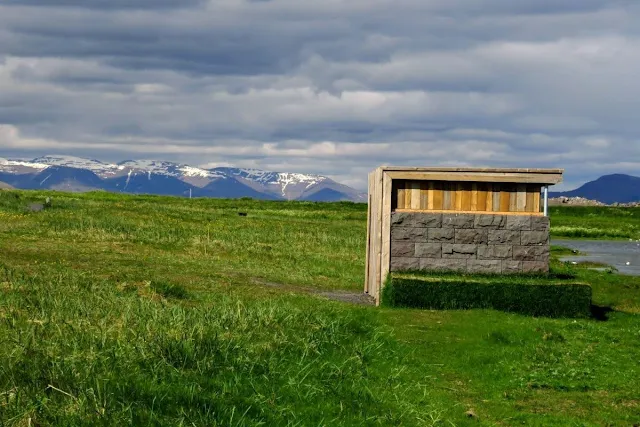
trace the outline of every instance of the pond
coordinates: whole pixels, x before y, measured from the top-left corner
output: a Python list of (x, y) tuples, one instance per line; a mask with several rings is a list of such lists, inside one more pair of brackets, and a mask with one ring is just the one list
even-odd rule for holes
[(564, 256), (559, 259), (562, 261), (571, 261), (578, 262), (589, 261), (607, 264), (615, 267), (622, 274), (640, 276), (640, 241), (617, 241), (595, 240), (565, 240), (553, 239), (550, 244), (566, 247), (579, 251), (584, 255), (572, 256)]

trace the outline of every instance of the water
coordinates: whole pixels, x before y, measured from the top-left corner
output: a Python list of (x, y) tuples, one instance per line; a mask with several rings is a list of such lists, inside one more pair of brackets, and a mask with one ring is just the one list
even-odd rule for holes
[(560, 258), (561, 261), (574, 261), (576, 262), (589, 261), (602, 263), (613, 266), (622, 274), (640, 276), (640, 242), (636, 241), (611, 241), (589, 240), (557, 240), (553, 239), (551, 243), (555, 245), (567, 247), (579, 251), (586, 255), (574, 256), (565, 256)]

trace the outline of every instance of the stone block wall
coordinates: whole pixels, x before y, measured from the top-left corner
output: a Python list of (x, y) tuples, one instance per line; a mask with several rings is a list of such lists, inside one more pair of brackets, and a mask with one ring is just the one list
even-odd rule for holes
[(472, 273), (496, 273), (500, 274), (541, 273), (549, 271), (549, 239), (550, 225), (548, 217), (527, 215), (461, 214), (393, 212), (391, 220), (391, 271), (414, 270), (434, 270), (457, 271)]

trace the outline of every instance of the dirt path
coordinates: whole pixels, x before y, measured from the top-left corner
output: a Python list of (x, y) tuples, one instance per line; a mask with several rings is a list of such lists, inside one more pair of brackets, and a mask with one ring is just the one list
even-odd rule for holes
[(359, 305), (375, 305), (375, 301), (374, 298), (362, 292), (338, 291), (328, 291), (305, 287), (301, 287), (266, 281), (258, 279), (254, 279), (253, 282), (259, 285), (278, 288), (310, 294), (317, 295), (332, 300)]

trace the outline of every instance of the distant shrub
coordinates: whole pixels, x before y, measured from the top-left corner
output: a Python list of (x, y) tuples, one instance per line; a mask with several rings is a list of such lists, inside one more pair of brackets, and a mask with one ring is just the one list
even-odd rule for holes
[(383, 290), (382, 303), (387, 306), (435, 309), (493, 309), (535, 316), (560, 317), (586, 317), (590, 316), (592, 290), (589, 285), (577, 283), (552, 284), (547, 282), (535, 283), (522, 283), (514, 282), (498, 283), (474, 281), (462, 278), (458, 280), (425, 280), (417, 278), (394, 277), (390, 276)]

